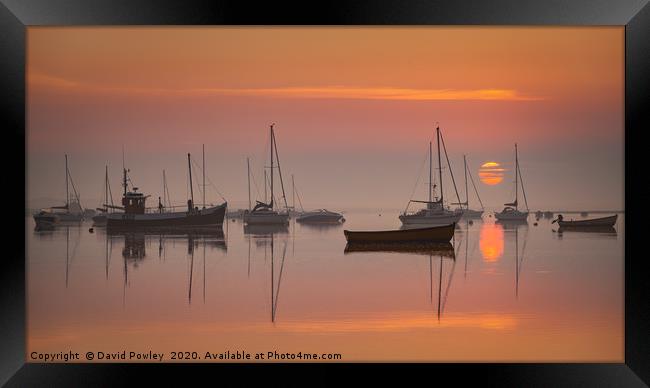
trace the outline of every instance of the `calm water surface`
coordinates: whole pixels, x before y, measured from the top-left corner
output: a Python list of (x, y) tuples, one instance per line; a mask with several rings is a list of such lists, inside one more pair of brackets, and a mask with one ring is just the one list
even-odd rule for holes
[(620, 213), (615, 232), (559, 232), (549, 219), (540, 219), (535, 227), (532, 214), (527, 225), (498, 224), (488, 216), (471, 224), (461, 219), (453, 243), (455, 252), (414, 253), (374, 252), (344, 253), (346, 243), (342, 230), (399, 228), (398, 211), (372, 212), (359, 210), (346, 212), (343, 226), (317, 227), (292, 223), (286, 230), (251, 230), (238, 221), (228, 221), (222, 235), (166, 235), (141, 233), (108, 235), (101, 227), (89, 232), (90, 223), (59, 227), (53, 231), (35, 232), (32, 218), (27, 219), (28, 353), (36, 352), (165, 352), (180, 351), (221, 353), (227, 351), (295, 353), (339, 353), (342, 361), (579, 361), (620, 362), (624, 359), (624, 218)]

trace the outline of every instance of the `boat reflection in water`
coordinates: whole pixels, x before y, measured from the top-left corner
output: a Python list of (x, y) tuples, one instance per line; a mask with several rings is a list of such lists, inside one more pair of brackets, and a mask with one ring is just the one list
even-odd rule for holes
[(303, 229), (317, 231), (323, 233), (336, 229), (343, 227), (343, 223), (339, 222), (335, 223), (301, 223), (299, 228)]
[[(437, 303), (437, 317), (439, 322), (443, 312), (455, 270), (456, 260), (455, 246), (450, 243), (402, 242), (375, 242), (371, 243), (348, 243), (345, 248), (344, 254), (369, 253), (389, 253), (423, 255), (428, 257), (429, 264), (430, 294), (430, 302), (433, 303), (433, 275), (434, 257), (438, 263), (439, 261)], [(452, 264), (443, 295), (443, 275), (445, 263), (445, 259), (450, 259)]]
[(559, 238), (566, 232), (570, 233), (584, 233), (597, 235), (599, 237), (605, 237), (610, 238), (612, 237), (617, 238), (617, 230), (613, 227), (581, 227), (574, 226), (570, 227), (560, 227), (557, 231)]
[(147, 256), (146, 250), (147, 242), (158, 241), (158, 258), (162, 259), (165, 255), (167, 243), (187, 242), (187, 254), (190, 261), (188, 292), (188, 304), (192, 302), (192, 295), (194, 264), (194, 257), (197, 247), (202, 246), (203, 256), (203, 299), (205, 303), (205, 292), (206, 284), (205, 280), (206, 246), (227, 252), (227, 244), (223, 230), (212, 228), (184, 228), (162, 229), (158, 228), (149, 230), (139, 228), (135, 230), (116, 230), (110, 227), (106, 232), (106, 276), (108, 280), (110, 257), (114, 240), (122, 238), (124, 242), (122, 253), (124, 261), (123, 273), (124, 273), (123, 303), (125, 303), (126, 293), (126, 288), (129, 283), (128, 271), (130, 266), (137, 269)]
[(247, 235), (266, 236), (270, 236), (274, 234), (289, 234), (289, 223), (284, 224), (244, 224), (244, 234)]

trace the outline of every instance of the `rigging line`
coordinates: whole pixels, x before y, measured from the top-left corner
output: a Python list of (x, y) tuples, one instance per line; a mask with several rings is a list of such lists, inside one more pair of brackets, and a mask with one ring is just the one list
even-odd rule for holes
[(450, 172), (450, 173), (454, 187), (458, 202), (459, 203), (461, 202), (460, 199), (458, 191), (456, 186), (452, 168), (451, 167), (446, 148), (444, 140), (442, 133), (440, 133), (440, 137), (442, 141), (443, 148), (448, 165)]
[(446, 289), (445, 294), (443, 299), (441, 311), (444, 312), (444, 308), (445, 308), (448, 297), (448, 295), (453, 278), (453, 277), (455, 270), (456, 262), (455, 258), (454, 258), (450, 276)]
[(484, 210), (484, 206), (479, 195), (477, 188), (475, 184), (471, 173), (471, 169), (470, 169), (468, 164), (466, 165), (468, 170), (470, 179), (471, 182), (478, 199), (482, 209)]
[(521, 259), (518, 261), (520, 262), (518, 270), (520, 270), (517, 272), (521, 273), (521, 271), (524, 259), (524, 255), (528, 239), (528, 228), (526, 231), (526, 234), (524, 238), (524, 243), (522, 248), (522, 252)]
[(275, 313), (277, 310), (277, 306), (282, 276), (283, 272), (283, 268), (285, 260), (287, 246), (287, 242), (285, 241), (282, 259), (281, 264), (280, 272), (278, 280), (278, 284), (275, 295), (275, 299), (273, 307), (273, 314), (275, 318)]
[[(226, 201), (225, 197), (222, 194), (212, 182), (208, 176), (207, 175), (205, 179), (208, 181), (209, 184), (205, 186), (211, 186), (221, 198), (225, 201)], [(198, 165), (198, 164), (192, 157), (191, 159), (192, 161), (196, 167), (201, 172), (203, 172), (202, 168)]]
[[(404, 213), (406, 213), (410, 204), (410, 203), (414, 196), (420, 181), (423, 169), (429, 153), (427, 147), (427, 153), (426, 151), (425, 156), (423, 159), (419, 168), (417, 178), (408, 202), (406, 207), (404, 211)], [(431, 188), (428, 189), (431, 190)]]
[[(302, 212), (304, 212), (304, 208), (301, 200), (300, 194), (297, 188), (295, 188), (296, 195), (297, 195), (298, 199), (301, 209)], [(295, 183), (294, 186), (295, 187)]]
[(527, 202), (526, 195), (523, 183), (523, 179), (518, 165), (517, 166), (517, 172), (519, 175), (520, 180), (523, 194), (526, 206), (526, 209), (529, 210)]
[[(282, 195), (284, 200), (285, 206), (285, 208), (289, 208), (288, 207), (283, 181), (280, 164), (278, 151), (277, 148), (277, 142), (276, 142), (274, 133), (272, 131), (274, 150), (275, 148), (275, 155), (278, 167), (278, 169), (281, 185), (282, 191)], [(273, 173), (273, 171), (270, 172)]]
[(257, 192), (257, 197), (255, 198), (261, 198), (260, 191), (255, 179), (255, 175), (251, 169), (250, 175), (253, 182), (253, 184), (255, 188), (256, 194)]

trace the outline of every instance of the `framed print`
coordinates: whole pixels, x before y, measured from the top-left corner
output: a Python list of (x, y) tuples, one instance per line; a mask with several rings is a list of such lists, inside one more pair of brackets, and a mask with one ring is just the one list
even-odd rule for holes
[(24, 207), (8, 205), (22, 223), (24, 244), (11, 244), (2, 273), (3, 343), (1, 378), (8, 386), (55, 385), (116, 385), (143, 371), (168, 382), (197, 369), (243, 379), (263, 376), (294, 385), (279, 373), (306, 373), (314, 384), (336, 384), (340, 372), (352, 372), (359, 381), (415, 382), (432, 372), (467, 383), (522, 386), (575, 385), (642, 386), (648, 382), (648, 309), (638, 211), (643, 181), (639, 157), (648, 96), (650, 8), (645, 1), (549, 3), (499, 1), (490, 3), (370, 2), (291, 8), (276, 4), (251, 7), (229, 2), (6, 2), (0, 6), (5, 137), (11, 144), (3, 154), (7, 195), (24, 197)]

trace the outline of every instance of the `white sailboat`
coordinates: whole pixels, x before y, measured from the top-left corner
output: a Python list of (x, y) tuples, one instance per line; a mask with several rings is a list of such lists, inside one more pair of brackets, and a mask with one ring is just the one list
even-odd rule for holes
[[(285, 195), (278, 155), (277, 154), (277, 146), (274, 133), (274, 124), (270, 124), (270, 158), (271, 162), (270, 181), (270, 202), (268, 203), (257, 201), (255, 206), (248, 212), (244, 213), (243, 220), (247, 225), (275, 225), (280, 224), (284, 225), (289, 223), (289, 215), (288, 211), (281, 211), (275, 210), (274, 205), (274, 151), (275, 153), (275, 159), (278, 165), (277, 167), (279, 174), (283, 197), (285, 204), (285, 209), (288, 208)], [(249, 192), (250, 190), (250, 182), (249, 184)]]
[(432, 143), (429, 144), (429, 186), (428, 190), (429, 196), (428, 201), (409, 200), (409, 205), (411, 202), (426, 203), (426, 208), (413, 213), (408, 213), (408, 208), (398, 217), (404, 226), (423, 225), (447, 225), (457, 223), (463, 214), (461, 211), (456, 211), (445, 208), (444, 203), (442, 172), (440, 153), (440, 139), (441, 137), (439, 127), (436, 128), (438, 156), (438, 165), (440, 185), (440, 197), (433, 198), (433, 192), (434, 186), (432, 182)]
[(466, 158), (463, 154), (464, 164), (465, 191), (466, 197), (465, 202), (459, 203), (453, 203), (461, 206), (463, 218), (469, 219), (470, 218), (481, 218), (484, 212), (484, 207), (477, 189), (470, 171), (469, 175), (470, 179), (479, 202), (481, 206), (481, 210), (474, 210), (469, 208), (469, 203), (468, 180), (468, 174), (469, 168), (467, 164)]
[[(504, 209), (500, 212), (495, 212), (495, 219), (502, 221), (526, 221), (529, 215), (529, 211), (526, 197), (523, 183), (523, 179), (521, 179), (521, 174), (518, 161), (518, 152), (517, 145), (515, 142), (515, 202), (504, 204)], [(518, 189), (520, 180), (526, 208), (525, 212), (518, 210)]]
[[(51, 227), (60, 222), (81, 222), (84, 218), (83, 209), (81, 205), (78, 192), (77, 192), (71, 177), (68, 166), (68, 158), (66, 153), (65, 158), (66, 188), (66, 204), (62, 206), (53, 206), (46, 209), (42, 209), (33, 216), (36, 223), (36, 227), (39, 228)], [(72, 186), (74, 195), (70, 196), (69, 187)]]

